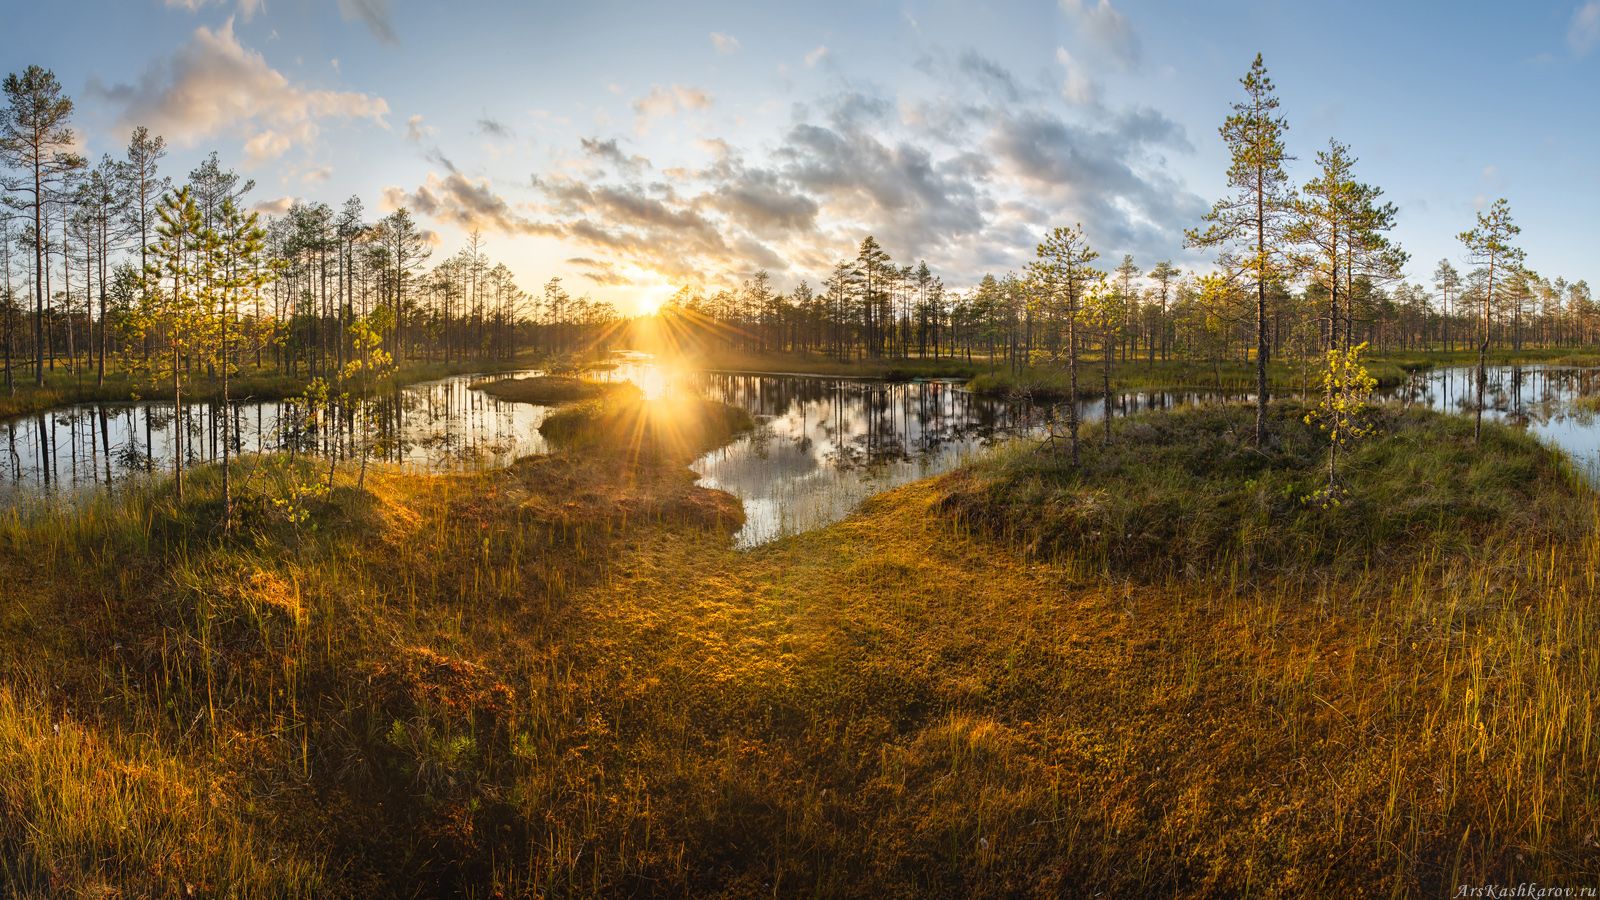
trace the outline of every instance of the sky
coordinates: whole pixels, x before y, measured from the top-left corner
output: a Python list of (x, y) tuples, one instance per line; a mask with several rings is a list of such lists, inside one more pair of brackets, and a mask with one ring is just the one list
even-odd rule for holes
[(1425, 284), (1440, 258), (1463, 263), (1457, 236), (1493, 198), (1509, 199), (1531, 267), (1547, 277), (1600, 279), (1594, 218), (1600, 199), (1600, 0), (1451, 3), (1095, 0), (983, 3), (946, 0), (767, 2), (405, 2), (401, 0), (89, 0), (7, 5), (0, 69), (51, 68), (75, 101), (80, 145), (92, 158), (120, 152), (133, 125), (146, 124), (171, 145), (165, 171), (181, 178), (209, 152), (257, 183), (250, 200), (271, 214), (298, 200), (338, 203), (358, 195), (373, 219), (404, 204), (434, 236), (436, 261), (457, 250), (473, 229), (530, 291), (552, 278), (628, 312), (648, 311), (682, 285), (715, 289), (766, 268), (779, 288), (819, 281), (870, 232), (902, 264), (923, 260), (954, 289), (1024, 265), (1047, 228), (1080, 223), (1108, 269), (1129, 253), (1146, 269), (1162, 259), (1203, 267), (1207, 257), (1183, 248), (1183, 234), (1226, 189), (1227, 156), (1217, 131), (1256, 52), (1263, 54), (1286, 115), (1294, 181), (1308, 180), (1317, 150), (1338, 138), (1359, 158), (1356, 173), (1400, 207), (1395, 237), (1412, 256), (1407, 274)]

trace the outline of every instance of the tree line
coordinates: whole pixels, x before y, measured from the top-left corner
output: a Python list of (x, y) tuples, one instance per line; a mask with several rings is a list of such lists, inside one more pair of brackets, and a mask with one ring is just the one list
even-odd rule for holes
[[(336, 208), (321, 202), (296, 202), (281, 214), (259, 218), (260, 247), (249, 262), (257, 277), (237, 302), (225, 305), (209, 294), (204, 319), (157, 317), (175, 275), (151, 257), (163, 227), (162, 206), (186, 228), (187, 204), (195, 207), (195, 234), (217, 236), (248, 209), (255, 183), (225, 168), (213, 152), (179, 184), (162, 171), (167, 143), (144, 127), (135, 127), (123, 152), (91, 162), (74, 150), (73, 104), (51, 71), (34, 66), (4, 79), (0, 123), (0, 358), (8, 390), (27, 377), (39, 386), (59, 367), (104, 381), (107, 365), (134, 358), (134, 368), (189, 341), (182, 329), (229, 329), (232, 362), (302, 376), (335, 378), (356, 354), (356, 322), (381, 328), (381, 348), (397, 361), (507, 358), (524, 349), (576, 348), (612, 332), (619, 317), (612, 305), (570, 295), (556, 278), (535, 295), (521, 289), (507, 266), (493, 260), (476, 232), (459, 251), (431, 265), (436, 240), (402, 207), (374, 220), (355, 196)], [(202, 361), (180, 350), (180, 364), (192, 368)]]
[(1298, 188), (1288, 177), (1287, 126), (1261, 57), (1241, 81), (1245, 93), (1219, 130), (1230, 151), (1229, 191), (1185, 237), (1188, 247), (1216, 251), (1215, 265), (1203, 272), (1126, 255), (1108, 271), (1078, 225), (1052, 229), (1022, 271), (987, 275), (967, 290), (950, 290), (925, 262), (898, 265), (872, 235), (815, 286), (806, 279), (781, 292), (765, 270), (718, 291), (683, 288), (662, 309), (686, 340), (752, 352), (823, 353), (842, 359), (926, 357), (976, 359), (1014, 370), (1045, 363), (1076, 367), (1076, 359), (1254, 361), (1261, 368), (1258, 389), (1263, 404), (1268, 394), (1264, 369), (1273, 357), (1311, 360), (1328, 349), (1368, 344), (1380, 351), (1476, 350), (1589, 345), (1600, 339), (1600, 311), (1587, 282), (1537, 274), (1512, 244), (1518, 232), (1504, 199), (1480, 214), (1474, 228), (1462, 234), (1464, 259), (1439, 261), (1426, 285), (1403, 277), (1408, 254), (1390, 236), (1399, 212), (1378, 187), (1359, 181), (1352, 149), (1334, 139), (1316, 153), (1314, 176)]

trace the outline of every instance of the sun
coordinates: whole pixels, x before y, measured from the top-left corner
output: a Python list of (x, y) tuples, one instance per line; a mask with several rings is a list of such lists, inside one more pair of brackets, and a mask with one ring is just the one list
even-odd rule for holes
[(637, 316), (651, 316), (656, 314), (660, 309), (673, 295), (674, 289), (667, 284), (642, 291), (635, 299), (634, 303)]

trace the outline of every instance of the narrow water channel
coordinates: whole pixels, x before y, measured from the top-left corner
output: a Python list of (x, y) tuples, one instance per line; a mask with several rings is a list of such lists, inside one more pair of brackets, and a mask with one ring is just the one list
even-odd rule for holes
[[(744, 502), (747, 520), (735, 541), (745, 548), (836, 521), (874, 493), (955, 468), (997, 440), (1039, 431), (1045, 410), (1018, 402), (974, 395), (955, 383), (935, 381), (894, 383), (794, 375), (742, 375), (676, 372), (638, 354), (627, 354), (600, 377), (634, 382), (652, 399), (673, 391), (691, 391), (744, 408), (757, 419), (758, 428), (693, 463), (702, 484), (731, 492)], [(183, 427), (189, 463), (220, 458), (224, 430), (235, 436), (235, 450), (249, 453), (297, 450), (344, 455), (354, 452), (358, 430), (354, 413), (308, 423), (290, 401), (244, 402), (230, 406), (231, 427), (223, 430), (219, 405), (197, 405), (176, 423), (171, 403), (83, 404), (0, 422), (0, 502), (44, 494), (66, 497), (152, 471), (171, 470), (175, 429)], [(538, 431), (547, 408), (498, 400), (470, 387), (476, 376), (458, 376), (402, 388), (373, 400), (376, 458), (433, 472), (490, 467), (548, 449)], [(1586, 399), (1600, 393), (1600, 370), (1537, 366), (1502, 366), (1489, 370), (1487, 416), (1518, 423), (1573, 455), (1586, 470), (1600, 473), (1600, 418)], [(1471, 412), (1475, 373), (1466, 367), (1420, 372), (1385, 398), (1453, 412)], [(1243, 400), (1248, 396), (1201, 392), (1126, 392), (1113, 399), (1115, 415), (1221, 400)], [(1079, 404), (1084, 422), (1099, 421), (1103, 403), (1097, 399)]]

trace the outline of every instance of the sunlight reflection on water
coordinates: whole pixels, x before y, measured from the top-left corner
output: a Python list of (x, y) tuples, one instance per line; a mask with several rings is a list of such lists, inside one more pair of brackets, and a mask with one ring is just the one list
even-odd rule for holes
[[(757, 428), (699, 459), (692, 466), (704, 486), (726, 490), (743, 500), (747, 522), (734, 538), (739, 546), (750, 547), (839, 520), (875, 493), (957, 468), (997, 442), (1040, 430), (1040, 410), (1015, 401), (977, 396), (945, 380), (896, 383), (789, 375), (743, 375), (689, 372), (659, 363), (645, 353), (617, 353), (614, 368), (591, 372), (593, 378), (631, 381), (652, 401), (685, 391), (742, 407), (756, 418)], [(0, 423), (0, 499), (102, 485), (151, 470), (171, 470), (173, 420), (171, 403), (82, 404)], [(547, 408), (498, 400), (468, 387), (479, 377), (458, 376), (403, 388), (375, 401), (382, 438), (375, 458), (432, 471), (493, 467), (548, 450), (538, 430)], [(1518, 423), (1571, 455), (1593, 476), (1600, 473), (1600, 423), (1588, 404), (1572, 401), (1600, 393), (1600, 370), (1536, 366), (1490, 368), (1486, 417)], [(290, 448), (347, 455), (355, 449), (353, 418), (297, 431), (289, 403), (245, 402), (232, 407), (237, 450), (269, 453)], [(1386, 398), (1470, 415), (1474, 393), (1471, 368), (1422, 371)], [(1246, 394), (1156, 391), (1120, 394), (1114, 401), (1114, 415), (1224, 399), (1247, 400)], [(193, 406), (185, 424), (192, 463), (220, 456), (219, 410), (213, 405)], [(1079, 404), (1086, 425), (1099, 420), (1103, 403), (1096, 399)], [(516, 377), (536, 373), (530, 370), (491, 377)]]

